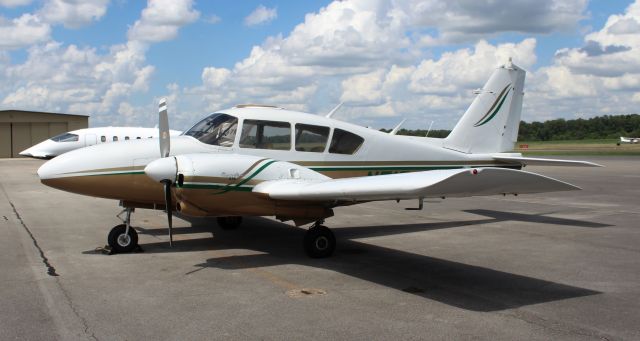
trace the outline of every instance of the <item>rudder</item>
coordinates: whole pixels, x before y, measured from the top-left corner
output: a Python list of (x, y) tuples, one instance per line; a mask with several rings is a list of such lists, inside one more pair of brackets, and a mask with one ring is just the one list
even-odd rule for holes
[(525, 71), (513, 64), (510, 59), (506, 64), (496, 69), (460, 120), (449, 135), (444, 141), (444, 147), (465, 153), (494, 153), (511, 151), (517, 139), (522, 107), (523, 91), (525, 76)]

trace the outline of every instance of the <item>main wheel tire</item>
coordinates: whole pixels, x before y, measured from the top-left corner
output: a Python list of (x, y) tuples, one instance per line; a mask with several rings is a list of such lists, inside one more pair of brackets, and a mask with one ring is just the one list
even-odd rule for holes
[(114, 227), (110, 232), (108, 236), (108, 243), (114, 252), (119, 253), (127, 253), (133, 251), (138, 244), (138, 237), (137, 233), (134, 228), (130, 227), (127, 235), (125, 224), (121, 224)]
[(336, 240), (332, 231), (328, 228), (324, 226), (316, 226), (309, 229), (306, 233), (304, 239), (304, 249), (308, 256), (312, 258), (325, 258), (332, 255), (336, 246)]
[(225, 217), (219, 217), (217, 218), (217, 222), (220, 227), (225, 230), (234, 230), (236, 229), (241, 225), (242, 221), (242, 217), (240, 216), (229, 216)]

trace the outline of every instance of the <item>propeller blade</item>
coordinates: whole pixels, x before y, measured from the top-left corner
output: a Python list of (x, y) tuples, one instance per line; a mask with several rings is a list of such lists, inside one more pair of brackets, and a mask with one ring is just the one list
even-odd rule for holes
[(172, 211), (171, 188), (171, 181), (169, 180), (163, 180), (165, 196), (165, 205), (167, 214), (168, 224), (169, 235), (170, 243), (170, 247), (172, 247)]
[(158, 127), (159, 131), (159, 135), (160, 153), (162, 158), (167, 157), (170, 152), (170, 137), (168, 117), (166, 99), (164, 98), (159, 101), (159, 125)]

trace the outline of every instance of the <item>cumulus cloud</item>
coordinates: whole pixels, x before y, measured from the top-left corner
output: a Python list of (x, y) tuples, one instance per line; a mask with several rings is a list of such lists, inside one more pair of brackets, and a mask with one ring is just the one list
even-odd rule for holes
[(51, 28), (48, 24), (43, 22), (38, 16), (30, 14), (23, 14), (23, 15), (12, 20), (8, 20), (0, 17), (0, 35), (3, 39), (0, 39), (0, 50), (7, 50), (20, 48), (43, 42), (49, 39), (51, 32)]
[[(136, 113), (154, 111), (150, 108), (133, 106), (128, 102), (137, 95), (147, 92), (156, 67), (146, 64), (146, 55), (150, 42), (166, 40), (175, 37), (180, 27), (198, 19), (199, 13), (195, 11), (191, 0), (176, 1), (150, 0), (140, 17), (129, 30), (129, 41), (107, 47), (107, 51), (89, 46), (66, 45), (50, 39), (51, 24), (62, 24), (68, 27), (79, 27), (102, 17), (108, 5), (108, 0), (82, 1), (58, 0), (47, 0), (42, 8), (34, 14), (25, 14), (11, 21), (0, 19), (0, 34), (4, 39), (0, 43), (0, 50), (29, 46), (24, 63), (10, 64), (9, 54), (1, 51), (0, 87), (1, 105), (7, 107), (84, 114), (92, 114), (92, 124), (134, 123)], [(138, 124), (145, 121), (145, 117), (139, 116)], [(114, 117), (114, 112), (122, 115)]]
[(180, 28), (185, 25), (195, 21), (199, 18), (200, 13), (194, 9), (192, 0), (149, 0), (147, 6), (143, 11), (140, 19), (135, 22), (128, 32), (128, 39), (133, 40), (147, 42), (156, 42), (170, 40), (176, 37)]
[[(193, 98), (196, 92), (204, 102), (202, 106), (211, 110), (244, 102), (259, 102), (322, 112), (341, 101), (347, 102), (340, 112), (341, 117), (363, 122), (376, 117), (388, 117), (400, 115), (419, 117), (428, 112), (438, 115), (452, 115), (442, 119), (448, 122), (457, 120), (457, 115), (471, 99), (472, 89), (482, 85), (496, 66), (511, 57), (524, 68), (535, 64), (536, 39), (525, 39), (521, 42), (494, 45), (482, 40), (470, 48), (445, 53), (438, 59), (425, 59), (407, 34), (414, 24), (407, 19), (410, 15), (392, 2), (352, 1), (336, 1), (310, 15), (288, 35), (271, 37), (261, 45), (253, 47), (248, 57), (235, 64), (233, 68), (207, 67), (202, 72), (202, 87), (187, 89), (185, 95)], [(284, 99), (282, 94), (297, 94)], [(316, 100), (321, 93), (322, 101)]]
[(613, 34), (619, 35), (624, 34), (635, 34), (640, 33), (640, 24), (635, 18), (629, 17), (617, 21), (607, 28), (608, 33)]
[(268, 23), (277, 18), (277, 8), (268, 8), (260, 4), (257, 8), (244, 19), (244, 24), (249, 27)]
[(47, 0), (42, 8), (38, 11), (38, 15), (46, 21), (50, 23), (60, 23), (69, 28), (79, 28), (87, 25), (102, 18), (106, 12), (109, 0)]
[(439, 1), (407, 0), (398, 2), (399, 6), (413, 25), (420, 27), (428, 27), (433, 28), (439, 33), (435, 35), (425, 35), (421, 40), (424, 45), (433, 45), (473, 41), (503, 32), (509, 32), (532, 33), (536, 34), (570, 30), (576, 28), (580, 20), (585, 18), (586, 14), (587, 0), (537, 0), (505, 1), (481, 0)]
[(97, 121), (101, 122), (100, 115), (106, 115), (116, 110), (121, 102), (137, 92), (146, 91), (150, 76), (155, 69), (151, 66), (145, 65), (145, 46), (135, 42), (113, 46), (107, 54), (101, 54), (92, 48), (83, 48), (73, 45), (65, 47), (62, 43), (53, 42), (42, 45), (37, 45), (29, 49), (26, 61), (22, 64), (9, 66), (4, 70), (3, 77), (6, 82), (12, 85), (13, 90), (9, 91), (2, 101), (2, 106), (25, 108), (46, 108), (46, 110), (61, 111), (78, 114), (96, 114)]
[(33, 1), (31, 0), (0, 0), (0, 6), (11, 8), (15, 7), (24, 6), (29, 4)]
[(634, 101), (640, 92), (640, 31), (636, 30), (635, 23), (640, 21), (640, 0), (627, 7), (624, 13), (611, 15), (602, 28), (585, 36), (583, 47), (562, 49), (557, 52), (552, 65), (542, 67), (535, 72), (529, 85), (529, 102), (524, 106), (535, 107), (536, 113), (543, 118), (563, 116), (570, 117), (576, 113), (591, 115), (637, 112), (637, 105)]
[(556, 66), (568, 68), (572, 74), (581, 74), (602, 77), (619, 77), (629, 74), (640, 74), (640, 32), (636, 32), (633, 23), (637, 23), (640, 18), (640, 1), (628, 6), (624, 14), (610, 16), (602, 29), (591, 33), (586, 36), (584, 46), (580, 48), (568, 48), (557, 51), (555, 60)]

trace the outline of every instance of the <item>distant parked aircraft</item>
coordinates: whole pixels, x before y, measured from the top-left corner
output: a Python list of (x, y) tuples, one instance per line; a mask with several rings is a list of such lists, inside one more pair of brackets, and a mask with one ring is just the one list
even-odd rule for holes
[[(44, 159), (50, 159), (61, 154), (83, 147), (98, 144), (127, 140), (150, 138), (158, 138), (158, 128), (126, 127), (100, 127), (98, 128), (88, 128), (76, 130), (61, 134), (41, 142), (19, 153), (20, 155), (30, 157)], [(180, 131), (171, 130), (169, 135), (174, 136), (181, 135)]]
[(640, 143), (640, 138), (621, 137), (620, 136), (620, 141), (616, 144), (619, 145), (622, 143), (626, 143), (635, 144)]

